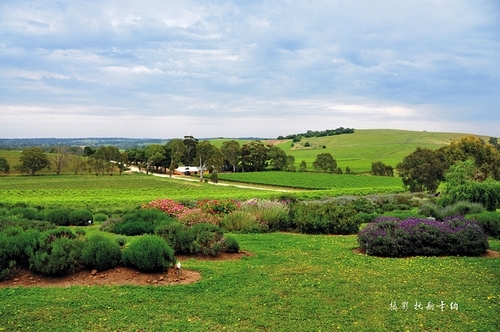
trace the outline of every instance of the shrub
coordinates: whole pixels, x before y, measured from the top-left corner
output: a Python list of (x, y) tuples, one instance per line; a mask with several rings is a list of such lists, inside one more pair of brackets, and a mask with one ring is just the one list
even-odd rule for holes
[(103, 213), (96, 213), (94, 216), (94, 221), (97, 222), (103, 222), (107, 220), (108, 220), (108, 215)]
[(194, 209), (190, 209), (183, 212), (178, 215), (177, 220), (185, 225), (190, 226), (201, 223), (209, 223), (217, 225), (221, 224), (220, 223), (220, 219), (219, 215), (217, 215), (202, 211), (199, 207)]
[(301, 203), (295, 205), (293, 216), (300, 232), (307, 234), (354, 234), (358, 232), (359, 226), (359, 221), (356, 217), (356, 212), (352, 207), (346, 206), (338, 206), (333, 203)]
[(162, 271), (173, 265), (175, 263), (174, 252), (161, 237), (154, 235), (144, 235), (131, 242), (130, 245), (123, 250), (122, 257), (124, 264), (134, 267), (146, 272), (153, 271)]
[(350, 202), (349, 204), (359, 213), (371, 214), (375, 212), (375, 208), (376, 208), (373, 202), (368, 199), (364, 197), (363, 198), (359, 198), (355, 200)]
[(222, 200), (203, 200), (198, 202), (197, 206), (204, 212), (212, 214), (226, 214), (236, 210), (239, 206), (239, 203), (237, 201), (230, 199), (226, 199)]
[(194, 240), (192, 243), (191, 250), (192, 254), (197, 252), (209, 255), (215, 256), (222, 251), (223, 233), (219, 227), (212, 224), (203, 223), (201, 224), (197, 224), (192, 227), (191, 230), (193, 232)]
[(290, 226), (289, 217), (289, 208), (287, 204), (282, 202), (259, 199), (252, 199), (241, 204), (240, 209), (243, 211), (249, 212), (255, 216), (259, 224), (265, 227), (266, 226), (270, 231), (285, 230), (289, 230)]
[(256, 216), (252, 213), (247, 211), (235, 211), (225, 215), (221, 221), (221, 226), (224, 230), (228, 232), (245, 233), (259, 233), (268, 232), (269, 228), (267, 224), (260, 223)]
[(100, 270), (106, 270), (115, 267), (119, 264), (121, 257), (120, 246), (115, 242), (101, 235), (94, 235), (89, 238), (81, 255), (82, 261), (88, 268)]
[(70, 217), (71, 210), (67, 209), (65, 209), (59, 208), (61, 209), (56, 209), (50, 210), (47, 214), (47, 220), (50, 222), (60, 226), (69, 226), (70, 224)]
[(131, 236), (138, 235), (146, 234), (150, 234), (154, 233), (155, 228), (162, 224), (172, 223), (174, 219), (162, 212), (158, 210), (150, 209), (142, 209), (123, 215), (123, 221), (115, 224), (113, 229), (113, 233)]
[(15, 207), (8, 211), (7, 215), (13, 216), (16, 215), (22, 216), (20, 217), (31, 220), (39, 220), (39, 212), (37, 209), (33, 208), (19, 207)]
[(485, 252), (488, 247), (487, 237), (477, 222), (459, 217), (447, 218), (443, 221), (414, 218), (409, 218), (402, 221), (396, 218), (382, 217), (369, 224), (358, 233), (358, 241), (361, 248), (365, 249), (368, 254), (372, 255), (392, 257), (399, 257), (417, 255), (479, 255)]
[(235, 253), (239, 252), (240, 246), (239, 248), (239, 244), (235, 238), (231, 236), (225, 236), (223, 240), (223, 251), (229, 253)]
[(45, 232), (42, 236), (39, 242), (39, 247), (35, 249), (30, 258), (30, 268), (36, 272), (45, 275), (63, 275), (77, 271), (80, 267), (80, 259), (84, 244), (81, 240), (76, 239), (75, 235), (70, 229), (60, 228), (51, 231)]
[(172, 223), (160, 226), (161, 227), (156, 228), (155, 233), (157, 235), (164, 239), (169, 246), (173, 249), (175, 254), (187, 254), (191, 253), (191, 245), (194, 240), (194, 237), (189, 227), (179, 222), (172, 222)]
[(432, 217), (439, 220), (443, 220), (447, 217), (459, 215), (475, 214), (482, 213), (484, 209), (481, 204), (464, 201), (461, 201), (449, 206), (442, 207), (433, 203), (427, 203), (423, 204), (419, 210), (419, 214), (424, 215), (422, 216)]
[(5, 279), (15, 267), (27, 265), (29, 256), (33, 249), (37, 244), (40, 233), (35, 230), (30, 230), (26, 231), (19, 227), (8, 227), (0, 233), (0, 281)]
[(467, 218), (474, 220), (480, 223), (485, 233), (490, 236), (495, 237), (500, 239), (500, 215), (496, 212), (485, 212), (478, 214), (473, 214), (467, 215)]
[(172, 200), (166, 199), (156, 199), (147, 204), (143, 205), (142, 207), (146, 209), (156, 209), (161, 211), (172, 217), (175, 217), (186, 210), (187, 208), (183, 205)]
[(107, 232), (113, 232), (114, 228), (115, 228), (116, 224), (123, 222), (123, 219), (121, 218), (109, 218), (101, 224), (99, 228), (99, 230)]
[(127, 238), (123, 236), (118, 236), (115, 238), (115, 242), (121, 247), (125, 246), (125, 245), (127, 242)]

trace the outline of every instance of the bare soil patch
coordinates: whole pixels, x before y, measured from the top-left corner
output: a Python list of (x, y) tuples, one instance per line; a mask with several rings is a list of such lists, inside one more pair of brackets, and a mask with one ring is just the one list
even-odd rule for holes
[[(175, 268), (171, 268), (166, 271), (153, 273), (147, 273), (126, 267), (117, 267), (106, 271), (88, 270), (83, 270), (73, 274), (59, 277), (48, 277), (36, 274), (29, 270), (25, 269), (18, 269), (6, 280), (0, 282), (0, 287), (59, 287), (82, 286), (100, 286), (127, 285), (150, 286), (163, 286), (194, 283), (201, 279), (201, 274), (196, 271), (181, 269), (180, 271)], [(187, 256), (176, 256), (177, 260), (181, 262), (192, 258), (202, 260), (234, 260), (239, 259), (244, 256), (251, 256), (251, 252), (241, 251), (237, 253), (224, 253), (214, 257), (205, 255)]]

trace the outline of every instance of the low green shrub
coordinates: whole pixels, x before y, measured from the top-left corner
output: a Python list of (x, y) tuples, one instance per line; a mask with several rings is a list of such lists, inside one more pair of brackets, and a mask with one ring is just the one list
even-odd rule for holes
[(106, 270), (118, 266), (121, 259), (121, 255), (120, 246), (115, 242), (104, 236), (97, 234), (89, 237), (86, 243), (81, 256), (82, 261), (88, 269)]
[(59, 228), (54, 230), (48, 231), (42, 234), (39, 242), (39, 246), (35, 249), (29, 260), (31, 269), (36, 272), (45, 275), (64, 275), (70, 273), (76, 272), (81, 266), (80, 260), (82, 251), (84, 247), (83, 241), (76, 239), (76, 235), (69, 229), (65, 228)]
[(8, 211), (7, 215), (13, 216), (16, 215), (20, 216), (23, 218), (31, 220), (41, 220), (39, 211), (38, 210), (34, 208), (20, 207), (15, 207)]
[(428, 202), (422, 205), (419, 210), (418, 214), (428, 217), (432, 217), (439, 220), (443, 220), (447, 217), (450, 217), (459, 215), (464, 216), (468, 214), (477, 214), (481, 213), (485, 211), (484, 207), (478, 203), (473, 203), (465, 201), (461, 201), (454, 204), (442, 207), (434, 203)]
[(108, 220), (101, 222), (103, 223), (99, 226), (99, 230), (106, 232), (113, 232), (114, 229), (117, 224), (123, 222), (123, 219), (121, 218), (114, 217), (110, 218), (106, 219)]
[(133, 267), (146, 272), (153, 271), (162, 271), (173, 265), (175, 262), (174, 252), (161, 237), (154, 235), (144, 235), (133, 240), (122, 252), (122, 259), (125, 265)]
[(202, 200), (197, 203), (197, 207), (201, 209), (204, 212), (212, 214), (226, 214), (236, 210), (239, 206), (239, 203), (237, 201), (230, 199), (221, 199), (219, 200)]
[(440, 221), (431, 219), (409, 218), (404, 220), (388, 217), (382, 217), (369, 224), (358, 233), (358, 244), (370, 255), (393, 257), (399, 257), (419, 255), (429, 256), (436, 255), (466, 255), (477, 256), (485, 252), (488, 247), (487, 238), (479, 223), (456, 216)]
[(278, 201), (274, 201), (262, 199), (256, 199), (254, 198), (242, 203), (240, 207), (240, 211), (248, 212), (255, 216), (259, 224), (271, 231), (276, 231), (281, 230), (286, 231), (290, 229), (291, 225), (289, 215), (289, 209), (288, 204)]
[(0, 281), (9, 276), (13, 269), (19, 266), (23, 267), (28, 267), (28, 260), (31, 253), (38, 242), (38, 237), (40, 236), (40, 232), (31, 229), (26, 231), (19, 227), (9, 227), (0, 232)]
[(69, 216), (69, 224), (72, 226), (87, 226), (91, 224), (93, 220), (93, 216), (91, 212), (89, 210), (83, 209), (78, 209), (80, 210), (75, 210), (70, 213)]
[(226, 235), (223, 240), (223, 251), (229, 253), (235, 253), (239, 252), (240, 248), (239, 244), (236, 239), (232, 236)]
[(354, 234), (358, 232), (359, 226), (359, 219), (356, 218), (357, 212), (351, 206), (338, 206), (335, 204), (330, 202), (328, 203), (300, 203), (294, 205), (294, 209), (291, 213), (298, 228), (301, 233), (310, 234)]
[(231, 213), (225, 215), (221, 221), (221, 226), (224, 230), (228, 232), (239, 233), (263, 233), (269, 231), (269, 226), (266, 224), (262, 224), (252, 212), (238, 210)]
[(124, 236), (118, 236), (115, 238), (115, 242), (121, 247), (125, 246), (127, 242), (128, 242), (126, 237)]
[(69, 226), (70, 224), (70, 216), (71, 210), (69, 209), (60, 208), (58, 209), (53, 209), (48, 211), (46, 216), (48, 221), (55, 224), (55, 225), (62, 226)]
[(470, 214), (466, 216), (469, 220), (470, 219), (478, 221), (481, 225), (485, 233), (490, 236), (495, 237), (500, 239), (500, 214), (496, 212), (488, 211), (478, 214)]
[(108, 215), (104, 213), (96, 213), (94, 216), (94, 221), (97, 222), (103, 222), (107, 220), (108, 220)]
[(141, 209), (127, 214), (123, 216), (123, 221), (115, 224), (112, 231), (117, 234), (120, 234), (130, 236), (146, 234), (153, 234), (156, 227), (160, 226), (162, 224), (167, 224), (176, 220), (157, 209)]
[(192, 227), (191, 230), (194, 236), (194, 240), (191, 246), (191, 253), (201, 253), (214, 256), (218, 255), (223, 249), (223, 233), (221, 229), (216, 225), (205, 223), (206, 224), (200, 223), (202, 224), (197, 224)]
[(194, 236), (191, 231), (190, 227), (179, 222), (172, 222), (172, 223), (163, 225), (155, 229), (155, 234), (159, 236), (173, 249), (175, 254), (187, 254), (191, 253), (191, 245), (194, 240)]
[(356, 217), (358, 221), (359, 224), (364, 223), (368, 223), (374, 221), (377, 217), (381, 216), (379, 214), (374, 212), (375, 213), (358, 213)]

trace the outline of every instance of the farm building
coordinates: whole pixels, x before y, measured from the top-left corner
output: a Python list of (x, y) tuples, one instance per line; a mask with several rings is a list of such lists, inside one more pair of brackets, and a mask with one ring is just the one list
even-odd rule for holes
[(199, 168), (195, 166), (178, 166), (174, 171), (174, 175), (195, 175), (199, 174)]

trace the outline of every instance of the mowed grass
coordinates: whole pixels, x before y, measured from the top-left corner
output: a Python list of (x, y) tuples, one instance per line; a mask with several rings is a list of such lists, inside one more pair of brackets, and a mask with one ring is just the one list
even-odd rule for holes
[(0, 177), (0, 202), (9, 204), (14, 203), (25, 203), (47, 207), (55, 206), (85, 207), (94, 211), (98, 208), (111, 209), (133, 208), (158, 198), (166, 198), (178, 200), (225, 199), (223, 198), (246, 199), (257, 197), (269, 197), (278, 193), (246, 188), (239, 188), (232, 186), (216, 186), (211, 184), (179, 180), (136, 173), (110, 176), (81, 175), (77, 176), (73, 175), (12, 176)]
[[(368, 257), (351, 251), (357, 245), (356, 236), (317, 236), (273, 233), (269, 234), (235, 235), (243, 250), (251, 252), (253, 256), (231, 261), (206, 261), (191, 259), (182, 262), (183, 268), (202, 272), (202, 280), (192, 285), (164, 286), (109, 286), (54, 288), (0, 288), (0, 330), (13, 331), (342, 331), (499, 331), (500, 272), (498, 259), (470, 257), (420, 257), (401, 259)], [(491, 241), (492, 248), (500, 251), (500, 241)], [(408, 302), (408, 310), (401, 309), (402, 302)], [(451, 303), (458, 305), (458, 311), (449, 307)], [(389, 309), (394, 301), (399, 310)], [(443, 302), (443, 310), (438, 306)]]

